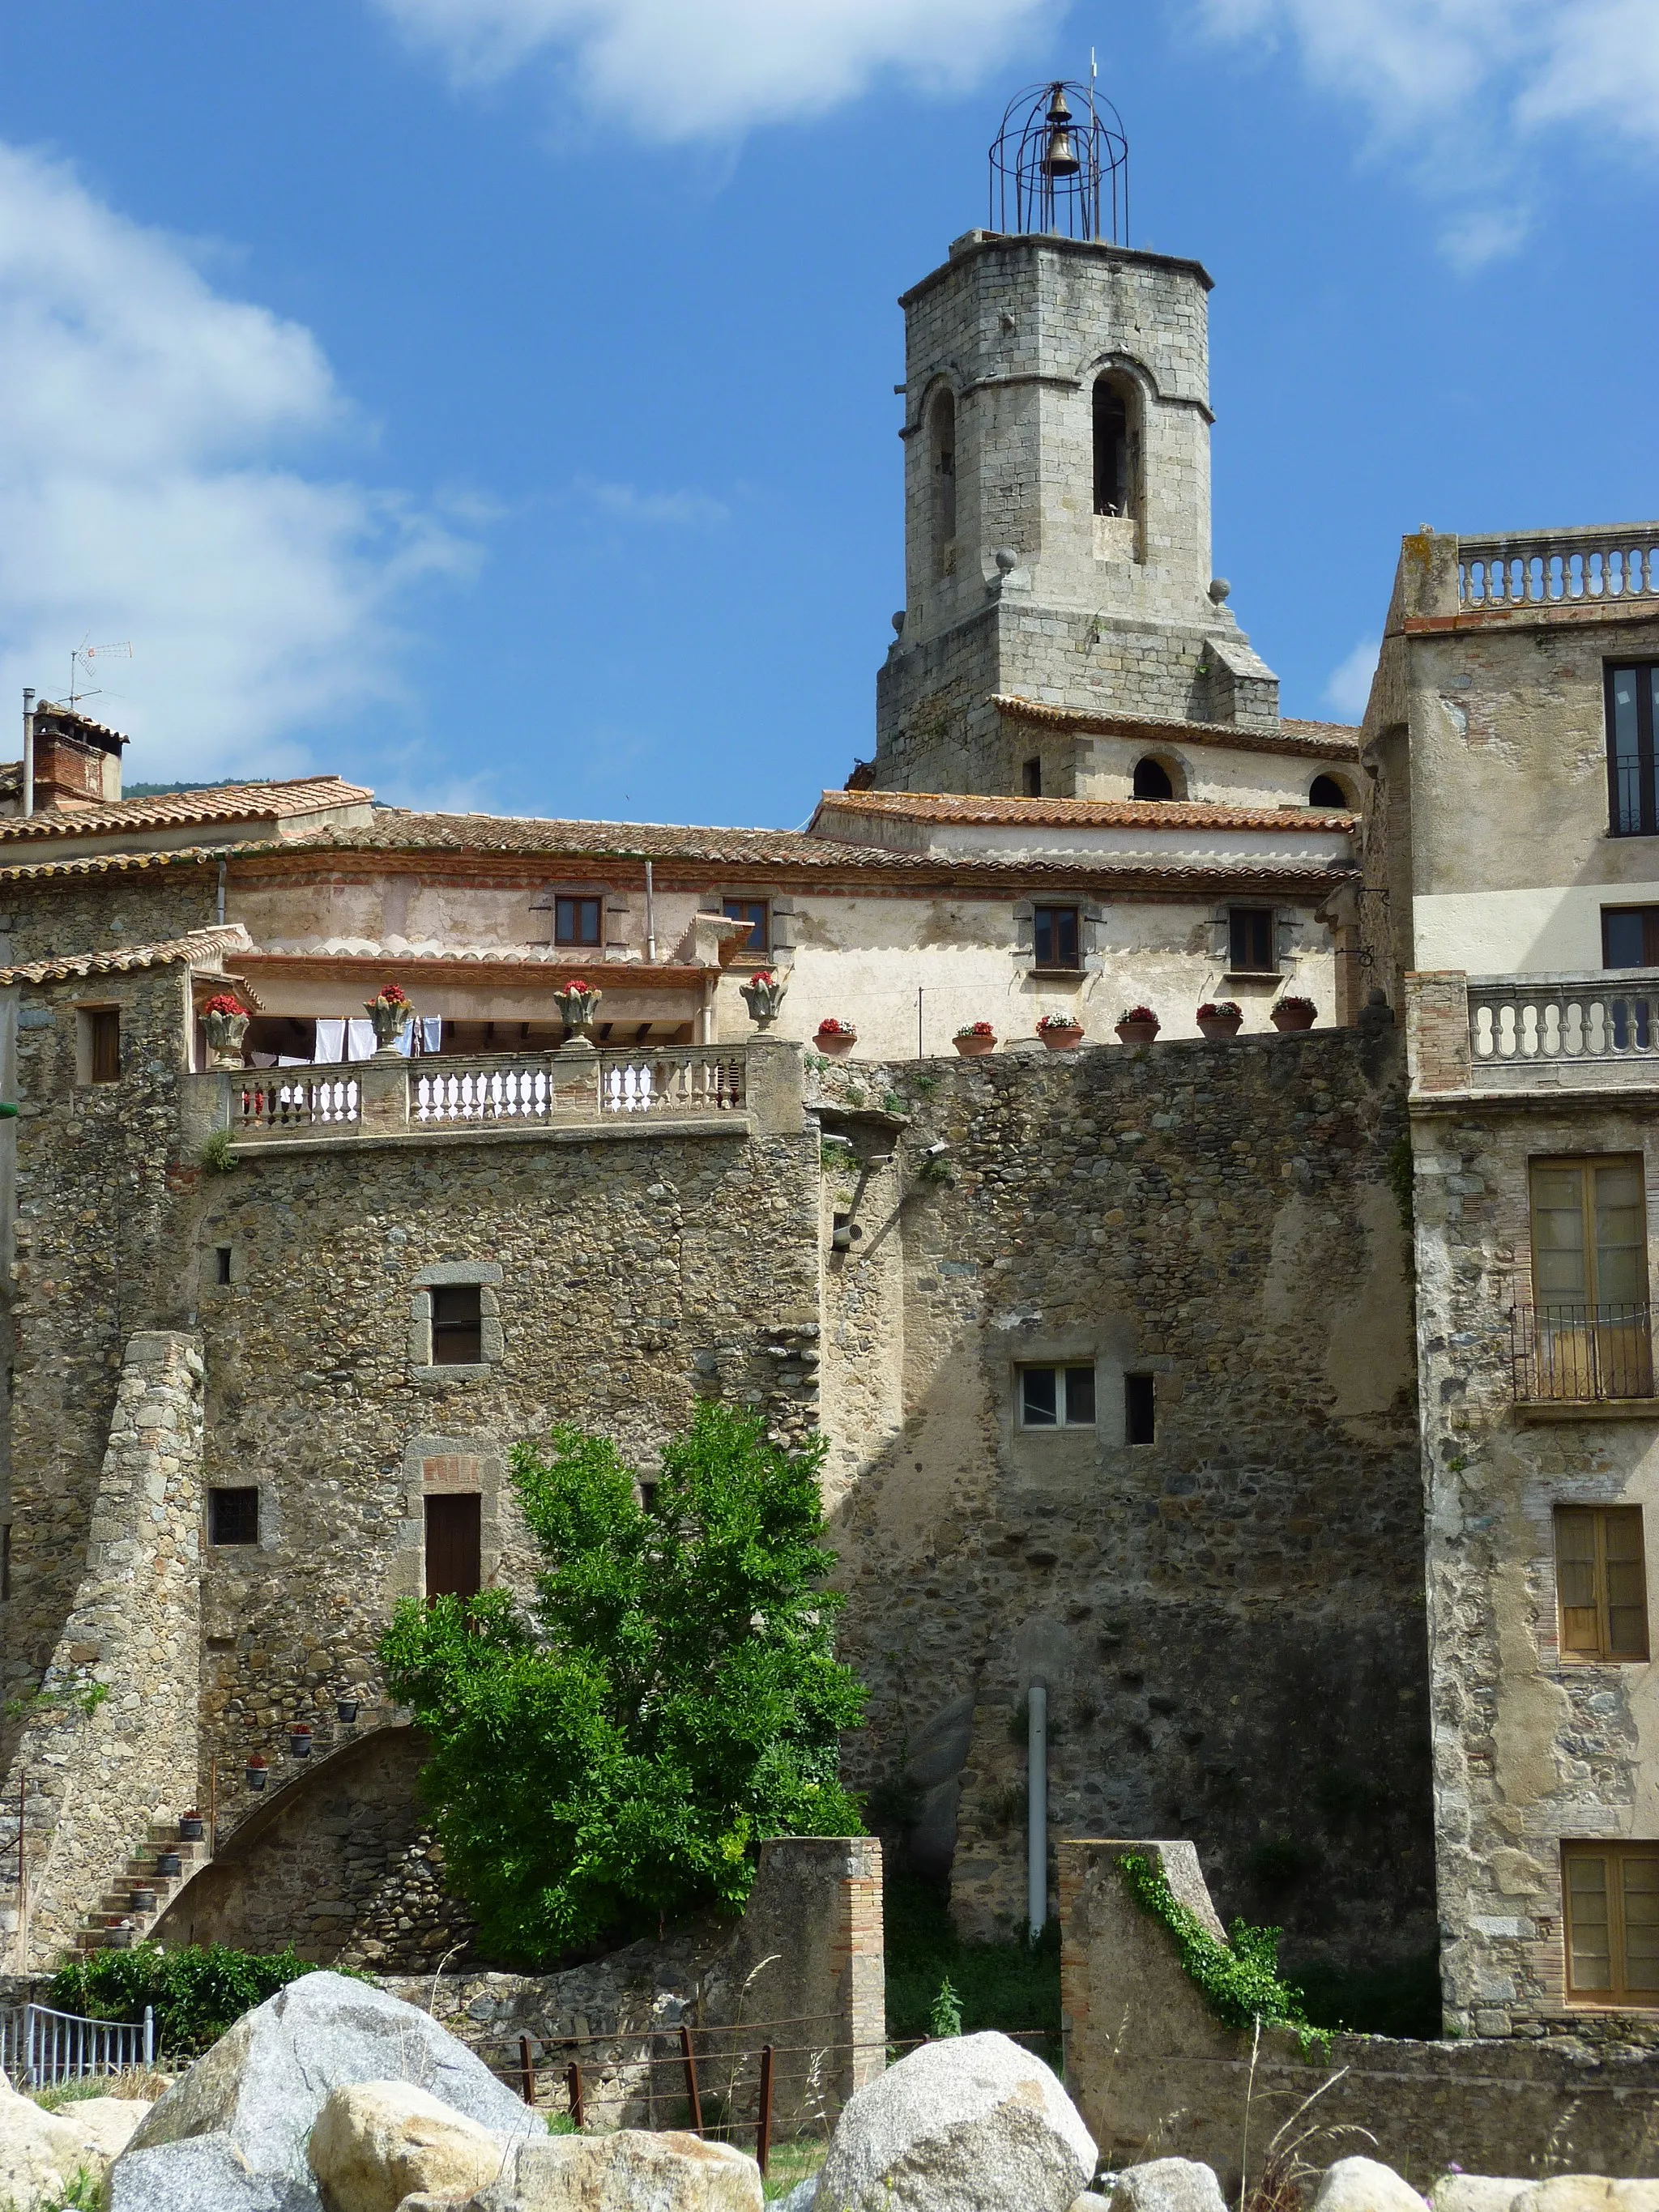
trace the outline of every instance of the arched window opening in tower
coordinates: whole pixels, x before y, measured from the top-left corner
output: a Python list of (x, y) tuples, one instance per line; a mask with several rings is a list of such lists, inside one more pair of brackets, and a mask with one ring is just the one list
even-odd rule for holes
[(1098, 515), (1117, 517), (1134, 516), (1138, 509), (1136, 478), (1138, 395), (1132, 383), (1109, 372), (1097, 379), (1093, 389), (1093, 511)]
[(1351, 805), (1348, 795), (1336, 778), (1322, 774), (1314, 778), (1309, 791), (1309, 805), (1313, 807), (1346, 810)]
[(1133, 795), (1136, 800), (1170, 800), (1176, 795), (1170, 772), (1164, 764), (1151, 756), (1138, 761), (1133, 770)]
[(953, 394), (945, 390), (935, 398), (931, 413), (932, 481), (936, 574), (942, 575), (949, 572), (949, 550), (957, 534), (956, 412)]

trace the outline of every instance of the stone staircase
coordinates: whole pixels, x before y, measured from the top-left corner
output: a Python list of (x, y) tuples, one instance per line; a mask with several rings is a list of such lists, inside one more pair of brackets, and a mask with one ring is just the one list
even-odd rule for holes
[[(209, 1843), (180, 1839), (178, 1822), (152, 1822), (144, 1848), (126, 1861), (125, 1869), (84, 1918), (76, 1940), (76, 1949), (83, 1954), (109, 1948), (123, 1948), (142, 1941), (184, 1884), (210, 1859)], [(180, 1866), (178, 1874), (162, 1874), (160, 1863), (167, 1854), (175, 1855)]]

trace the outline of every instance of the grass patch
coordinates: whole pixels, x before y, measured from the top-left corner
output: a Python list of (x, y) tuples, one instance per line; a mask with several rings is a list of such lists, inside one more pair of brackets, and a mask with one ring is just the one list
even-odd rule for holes
[(769, 2157), (769, 2171), (763, 2181), (763, 2199), (769, 2203), (781, 2199), (800, 2183), (818, 2172), (827, 2154), (827, 2143), (813, 2138), (773, 2145)]
[(1323, 2028), (1397, 2038), (1437, 2041), (1443, 2034), (1438, 1954), (1431, 1950), (1390, 1966), (1352, 1971), (1322, 1964), (1310, 1964), (1288, 1971), (1302, 1994), (1306, 2014), (1310, 2022)]
[(1052, 1923), (1035, 1947), (1016, 1936), (997, 1942), (968, 1942), (960, 1938), (950, 1917), (946, 1886), (896, 1873), (888, 1879), (884, 1900), (887, 2020), (890, 2039), (902, 2042), (927, 2035), (942, 1983), (948, 1980), (960, 2007), (963, 2033), (996, 2029), (1010, 2033), (1041, 2030), (1045, 2039), (1039, 2055), (1057, 2069), (1060, 2055), (1059, 1926)]
[(74, 2103), (96, 2098), (112, 2098), (125, 2101), (154, 2102), (159, 2099), (178, 2077), (172, 2074), (140, 2067), (99, 2075), (88, 2075), (54, 2087), (24, 2093), (43, 2109), (52, 2112)]

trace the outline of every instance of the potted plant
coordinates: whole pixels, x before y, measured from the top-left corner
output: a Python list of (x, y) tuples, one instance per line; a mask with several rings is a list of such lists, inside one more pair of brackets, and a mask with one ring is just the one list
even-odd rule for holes
[(1270, 1010), (1270, 1019), (1275, 1029), (1283, 1031), (1299, 1031), (1312, 1029), (1317, 1010), (1313, 1001), (1303, 996), (1292, 994), (1281, 997)]
[(182, 1874), (182, 1856), (175, 1850), (163, 1850), (158, 1853), (156, 1870), (159, 1879), (175, 1879)]
[(203, 1839), (204, 1830), (204, 1821), (198, 1809), (191, 1808), (180, 1814), (178, 1824), (180, 1841), (198, 1841)]
[(384, 984), (374, 998), (364, 1004), (374, 1026), (378, 1056), (395, 1054), (412, 1018), (412, 1006), (407, 995), (395, 982)]
[(748, 983), (738, 987), (756, 1026), (763, 1030), (770, 1027), (776, 1018), (787, 988), (787, 979), (780, 979), (772, 971), (761, 970), (754, 973)]
[(246, 1776), (248, 1789), (255, 1793), (262, 1791), (266, 1788), (268, 1775), (267, 1761), (262, 1755), (256, 1753), (250, 1756), (246, 1763)]
[(249, 1013), (232, 994), (221, 993), (208, 1000), (202, 1009), (202, 1018), (214, 1068), (240, 1069), (243, 1064), (242, 1046), (250, 1019)]
[(151, 1887), (137, 1887), (130, 1893), (130, 1903), (132, 1912), (137, 1915), (149, 1915), (155, 1912), (159, 1902), (158, 1893)]
[(602, 994), (580, 977), (568, 980), (563, 988), (551, 994), (563, 1024), (563, 1046), (592, 1046), (591, 1031)]
[(828, 1017), (820, 1023), (816, 1032), (816, 1042), (822, 1052), (834, 1057), (847, 1057), (858, 1039), (856, 1028), (833, 1017)]
[(1206, 1002), (1198, 1006), (1196, 1018), (1200, 1032), (1207, 1040), (1218, 1041), (1233, 1037), (1238, 1033), (1243, 1023), (1243, 1008), (1236, 1002), (1228, 1000), (1218, 1002)]
[(313, 1733), (308, 1724), (300, 1723), (291, 1725), (289, 1731), (289, 1743), (290, 1755), (295, 1759), (308, 1758), (312, 1749)]
[(1124, 1044), (1146, 1044), (1155, 1040), (1161, 1025), (1158, 1018), (1153, 1011), (1143, 1006), (1133, 1006), (1124, 1011), (1115, 1025), (1115, 1034)]
[(357, 1719), (360, 1700), (354, 1695), (341, 1695), (337, 1700), (337, 1713), (338, 1720), (344, 1724), (353, 1724)]
[(953, 1042), (959, 1054), (964, 1057), (984, 1056), (994, 1051), (997, 1042), (994, 1029), (989, 1022), (980, 1020), (963, 1026), (955, 1032)]
[(1070, 1013), (1051, 1012), (1043, 1015), (1036, 1024), (1037, 1034), (1048, 1048), (1057, 1051), (1074, 1049), (1082, 1041), (1084, 1035), (1082, 1024)]

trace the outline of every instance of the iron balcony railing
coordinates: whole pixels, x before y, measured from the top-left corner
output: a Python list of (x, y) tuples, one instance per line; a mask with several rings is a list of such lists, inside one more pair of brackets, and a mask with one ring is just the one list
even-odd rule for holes
[(33, 2089), (52, 2088), (76, 2081), (153, 2067), (156, 2055), (153, 2010), (147, 2005), (141, 2022), (117, 2022), (64, 2014), (35, 2003), (0, 2011), (0, 2065), (12, 2083)]
[(1518, 1402), (1588, 1402), (1649, 1398), (1653, 1395), (1653, 1310), (1648, 1304), (1565, 1303), (1534, 1306), (1517, 1305), (1511, 1313), (1511, 1359), (1514, 1396)]

